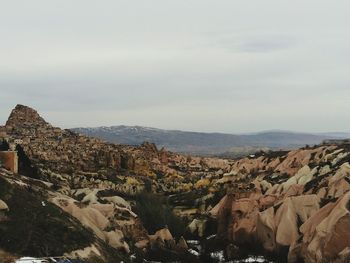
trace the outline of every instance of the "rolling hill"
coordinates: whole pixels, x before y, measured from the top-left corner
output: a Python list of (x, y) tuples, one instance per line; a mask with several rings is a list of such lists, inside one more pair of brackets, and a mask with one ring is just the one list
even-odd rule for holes
[(154, 143), (160, 148), (164, 147), (172, 151), (183, 153), (199, 155), (218, 155), (237, 156), (252, 153), (259, 150), (276, 149), (289, 149), (301, 147), (301, 146), (318, 144), (327, 139), (340, 139), (350, 137), (350, 134), (344, 133), (326, 133), (318, 134), (300, 133), (285, 131), (268, 131), (251, 134), (244, 134), (240, 135), (236, 134), (214, 133), (194, 132), (175, 130), (167, 130), (138, 126), (128, 126), (120, 125), (120, 126), (85, 128), (74, 128), (73, 131), (90, 136), (95, 137), (114, 143), (133, 145), (138, 145), (146, 141)]

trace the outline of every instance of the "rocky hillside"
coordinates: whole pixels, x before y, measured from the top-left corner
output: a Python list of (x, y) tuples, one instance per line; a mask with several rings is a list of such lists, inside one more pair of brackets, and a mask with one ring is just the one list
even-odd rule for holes
[(245, 155), (256, 152), (262, 149), (289, 149), (302, 147), (306, 145), (313, 145), (318, 144), (327, 139), (342, 138), (350, 137), (350, 134), (318, 134), (296, 133), (284, 131), (272, 131), (253, 134), (240, 135), (217, 133), (188, 132), (173, 130), (166, 130), (137, 126), (114, 126), (110, 127), (82, 128), (71, 129), (74, 131), (92, 137), (99, 138), (114, 143), (133, 145), (139, 145), (146, 141), (154, 143), (160, 148), (164, 147), (172, 151), (196, 155), (222, 155), (235, 157)]
[[(165, 150), (158, 150), (154, 144), (146, 143), (140, 146), (126, 146), (113, 144), (65, 130), (54, 127), (41, 118), (35, 110), (22, 105), (18, 105), (11, 113), (5, 126), (0, 128), (1, 134), (10, 148), (16, 148), (19, 155), (19, 179), (28, 177), (40, 181), (48, 187), (37, 192), (47, 192), (47, 201), (55, 205), (78, 220), (82, 225), (94, 233), (101, 243), (125, 254), (141, 250), (142, 257), (147, 257), (143, 249), (151, 248), (156, 251), (170, 248), (175, 251), (173, 257), (178, 257), (176, 242), (180, 243), (180, 248), (183, 242), (180, 235), (182, 230), (178, 230), (179, 223), (184, 224), (201, 211), (205, 211), (206, 207), (200, 207), (196, 200), (202, 198), (207, 189), (203, 193), (202, 188), (208, 186), (205, 177), (218, 177), (229, 170), (230, 162), (226, 160), (207, 158), (193, 158), (172, 153)], [(195, 199), (186, 201), (187, 195), (173, 198), (183, 205), (177, 207), (177, 215), (172, 210), (172, 206), (167, 205), (166, 197), (181, 193), (187, 193)], [(102, 255), (104, 251), (100, 252), (96, 246), (86, 246), (86, 257)], [(178, 215), (187, 210), (189, 215), (180, 223)], [(146, 230), (141, 220), (146, 221), (152, 216), (156, 222), (150, 221)], [(161, 230), (167, 226), (174, 234), (179, 233), (175, 242), (168, 230)], [(221, 195), (224, 191), (220, 185), (215, 191)], [(152, 197), (143, 198), (141, 194), (148, 194)], [(26, 251), (15, 251), (21, 255)], [(33, 251), (34, 256), (41, 252)], [(167, 236), (163, 237), (164, 232), (168, 231)], [(210, 197), (215, 202), (213, 193)], [(160, 195), (156, 199), (152, 195)], [(158, 234), (163, 241), (159, 241)], [(143, 206), (149, 206), (146, 210)], [(159, 210), (153, 211), (153, 207)], [(167, 241), (166, 247), (164, 237)], [(142, 216), (137, 215), (135, 211)]]
[[(230, 168), (230, 161), (216, 158), (202, 158), (186, 156), (170, 152), (164, 149), (158, 150), (155, 145), (146, 142), (139, 146), (118, 145), (105, 142), (99, 139), (89, 137), (66, 130), (54, 127), (42, 119), (36, 111), (26, 106), (18, 105), (12, 112), (6, 124), (2, 129), (11, 142), (19, 141), (17, 147), (23, 160), (20, 164), (20, 173), (25, 174), (29, 165), (32, 169), (31, 176), (51, 181), (60, 186), (75, 188), (94, 187), (94, 186), (111, 188), (132, 194), (139, 192), (145, 188), (145, 184), (153, 179), (165, 180), (169, 178), (175, 178), (179, 180), (188, 181), (189, 177), (200, 178), (206, 175), (215, 176), (219, 171), (220, 175)], [(132, 178), (144, 182), (133, 186), (130, 182), (122, 184), (123, 180)], [(176, 191), (173, 180), (171, 185), (163, 186), (161, 191)], [(153, 180), (151, 188), (160, 188)]]
[(350, 144), (340, 143), (336, 145), (327, 145), (301, 149), (285, 153), (275, 153), (242, 159), (234, 163), (232, 167), (232, 172), (226, 175), (232, 182), (243, 185), (244, 189), (232, 190), (211, 210), (210, 214), (218, 220), (218, 237), (241, 247), (247, 247), (251, 246), (260, 247), (266, 253), (277, 255), (279, 260), (286, 260), (290, 262), (350, 262), (350, 237), (348, 229), (350, 222)]
[[(121, 260), (139, 262), (145, 260), (194, 262), (221, 262), (241, 259), (253, 254), (266, 257), (269, 261), (318, 263), (329, 262), (348, 262), (350, 258), (350, 239), (348, 228), (350, 221), (350, 145), (348, 141), (332, 141), (327, 144), (290, 151), (263, 152), (236, 160), (185, 156), (157, 148), (154, 144), (146, 143), (139, 146), (117, 145), (51, 126), (34, 109), (18, 104), (10, 115), (6, 125), (0, 128), (0, 135), (4, 140), (0, 149), (16, 148), (19, 156), (19, 175), (0, 169), (0, 256), (5, 253), (6, 257), (64, 255), (74, 258), (80, 257), (89, 262), (117, 262)], [(24, 228), (28, 231), (24, 237), (19, 234)]]
[(82, 226), (78, 220), (63, 211), (48, 201), (56, 194), (50, 192), (50, 185), (44, 182), (23, 177), (19, 178), (4, 169), (0, 169), (0, 196), (2, 207), (0, 210), (0, 248), (16, 255), (46, 256), (51, 255), (62, 255), (67, 252), (81, 253), (80, 249), (84, 249), (85, 247), (96, 246), (105, 256), (117, 258), (121, 259), (117, 252), (111, 256), (89, 229)]

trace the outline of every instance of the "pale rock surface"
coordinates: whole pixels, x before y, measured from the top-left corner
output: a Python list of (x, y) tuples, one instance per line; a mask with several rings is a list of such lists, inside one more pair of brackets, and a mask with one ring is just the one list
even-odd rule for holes
[(151, 247), (154, 249), (154, 248), (158, 248), (165, 249), (163, 248), (171, 249), (175, 249), (176, 245), (176, 243), (173, 237), (168, 228), (164, 228), (159, 230), (153, 235), (149, 235)]
[(120, 250), (124, 250), (124, 252), (129, 253), (130, 251), (129, 245), (124, 241), (124, 236), (121, 230), (115, 230), (107, 233), (106, 234), (106, 242), (112, 247)]
[(347, 248), (350, 247), (350, 233), (349, 229), (350, 223), (350, 191), (340, 197), (336, 203), (330, 203), (322, 208), (301, 226), (300, 230), (304, 235), (302, 244), (304, 253), (303, 254), (305, 261), (312, 263), (319, 263), (332, 260), (347, 253)]
[(78, 250), (70, 252), (71, 253), (67, 253), (63, 256), (75, 258), (87, 259), (93, 256), (97, 256), (101, 258), (102, 257), (101, 253), (97, 247), (97, 245), (93, 244), (92, 245), (83, 249)]
[(196, 234), (200, 237), (203, 237), (205, 232), (206, 224), (206, 220), (196, 219), (194, 219), (188, 226), (190, 233), (194, 234), (198, 233)]
[(257, 236), (264, 249), (265, 249), (270, 252), (271, 252), (275, 251), (277, 247), (276, 242), (276, 231), (275, 214), (274, 209), (275, 208), (271, 207), (261, 212), (259, 212), (257, 222)]
[(295, 244), (299, 237), (298, 228), (298, 219), (302, 223), (304, 222), (315, 213), (316, 213), (319, 208), (319, 201), (317, 195), (307, 195), (303, 196), (289, 197), (285, 199), (280, 208), (276, 211), (275, 221), (277, 226), (276, 233), (276, 243), (282, 246), (291, 246)]
[(324, 175), (332, 171), (331, 170), (331, 169), (329, 165), (327, 165), (322, 167), (321, 166), (319, 173), (320, 175)]
[(121, 197), (117, 196), (113, 196), (111, 197), (105, 197), (101, 198), (101, 199), (112, 203), (118, 206), (123, 207), (129, 210), (131, 210), (131, 207), (129, 203)]
[(233, 227), (232, 231), (233, 235), (232, 239), (238, 243), (242, 244), (247, 243), (254, 241), (255, 237), (257, 219), (258, 211), (258, 202), (254, 200), (247, 198), (242, 198), (232, 203), (232, 209)]
[(220, 210), (224, 209), (223, 208), (226, 204), (228, 200), (228, 196), (226, 195), (225, 195), (214, 208), (211, 209), (209, 213), (213, 218), (217, 218), (219, 214)]
[(0, 211), (3, 210), (9, 210), (9, 208), (7, 204), (3, 201), (0, 199)]

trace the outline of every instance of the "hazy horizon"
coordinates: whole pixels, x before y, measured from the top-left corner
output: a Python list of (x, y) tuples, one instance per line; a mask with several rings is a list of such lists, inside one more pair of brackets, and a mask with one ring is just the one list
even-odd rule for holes
[[(233, 132), (217, 131), (213, 130), (213, 131), (189, 130), (174, 128), (168, 128), (145, 126), (137, 124), (115, 124), (95, 126), (75, 126), (69, 127), (56, 125), (47, 118), (38, 110), (39, 115), (45, 119), (48, 122), (53, 125), (58, 127), (67, 129), (86, 128), (90, 128), (113, 127), (121, 126), (132, 127), (139, 127), (146, 128), (163, 130), (170, 131), (191, 132), (200, 133), (210, 133), (214, 134), (217, 133), (221, 134), (238, 135), (252, 135), (257, 134), (277, 132), (288, 133), (301, 133), (313, 135), (322, 135), (329, 134), (327, 135), (334, 134), (332, 135), (340, 134), (338, 135), (345, 134), (350, 134), (350, 132), (344, 131), (331, 131), (333, 130), (326, 131), (310, 132), (299, 130), (290, 130), (276, 129), (262, 130), (242, 132), (237, 132), (231, 131)], [(0, 126), (5, 125), (7, 118), (7, 116), (4, 121), (0, 123)], [(15, 106), (9, 111), (9, 115), (11, 111)], [(3, 116), (0, 116), (0, 119), (3, 119)], [(32, 108), (36, 111), (38, 109)], [(29, 105), (24, 105), (29, 107)], [(23, 105), (25, 104), (20, 104)]]
[(54, 125), (65, 128), (122, 125), (137, 125), (164, 129), (207, 132), (220, 132), (237, 134), (273, 130), (283, 130), (315, 133), (332, 131), (341, 132), (350, 131), (350, 124), (346, 121), (350, 110), (349, 67), (350, 37), (348, 33), (350, 2), (344, 1), (335, 2), (314, 0), (307, 1), (297, 0), (235, 1), (183, 0), (173, 1), (155, 0), (151, 2), (109, 1), (100, 2), (85, 0), (78, 0), (73, 2), (34, 0), (29, 2), (3, 1), (0, 13), (0, 32), (2, 39), (0, 46), (0, 84), (1, 88), (0, 123), (4, 123), (11, 109), (18, 103), (33, 107), (48, 121)]

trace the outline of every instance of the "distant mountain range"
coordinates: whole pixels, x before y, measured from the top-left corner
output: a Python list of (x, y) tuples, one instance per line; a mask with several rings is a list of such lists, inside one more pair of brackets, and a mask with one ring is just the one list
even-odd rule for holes
[(167, 130), (138, 126), (124, 126), (119, 126), (88, 128), (74, 128), (73, 131), (94, 137), (100, 138), (113, 143), (133, 145), (138, 145), (146, 141), (155, 143), (159, 148), (164, 147), (169, 150), (177, 152), (199, 155), (218, 155), (237, 156), (252, 153), (259, 150), (278, 149), (288, 149), (297, 148), (302, 146), (318, 144), (327, 139), (339, 139), (350, 138), (350, 133), (321, 133), (317, 134), (290, 132), (291, 131), (268, 131), (251, 134), (235, 134), (215, 133), (193, 132), (174, 130)]

